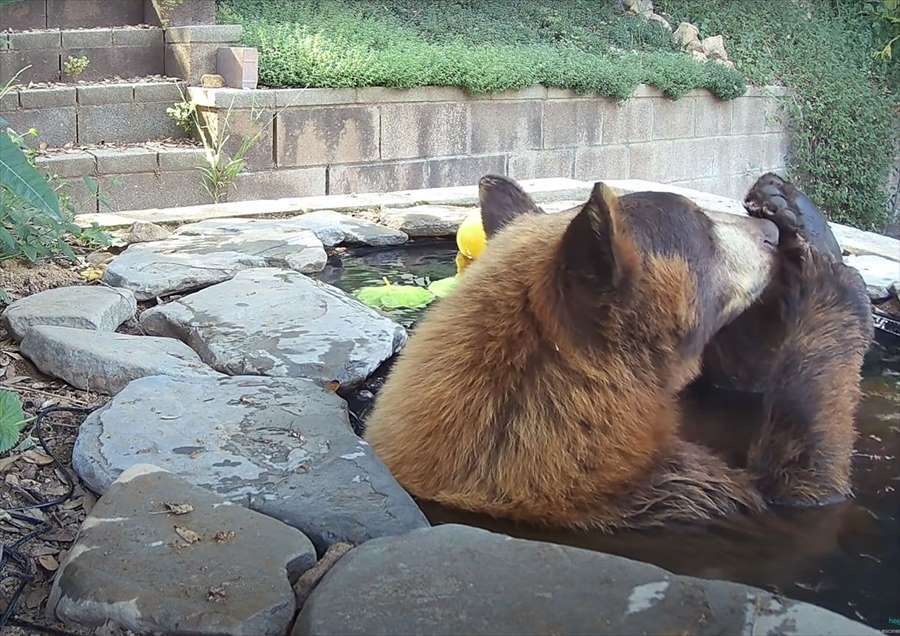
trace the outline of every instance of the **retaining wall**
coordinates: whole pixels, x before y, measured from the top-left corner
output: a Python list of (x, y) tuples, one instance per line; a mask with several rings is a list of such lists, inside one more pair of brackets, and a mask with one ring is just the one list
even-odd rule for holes
[(159, 0), (20, 0), (0, 7), (0, 30), (24, 30), (54, 28), (83, 28), (142, 24), (179, 26), (193, 24), (215, 24), (215, 0), (185, 0), (169, 8), (168, 4)]

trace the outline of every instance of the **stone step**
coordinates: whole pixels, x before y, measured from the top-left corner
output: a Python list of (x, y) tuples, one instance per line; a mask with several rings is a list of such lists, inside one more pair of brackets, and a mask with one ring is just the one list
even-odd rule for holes
[(13, 3), (0, 6), (0, 28), (11, 30), (25, 30), (55, 28), (71, 29), (148, 24), (159, 25), (163, 19), (170, 25), (215, 24), (215, 0), (180, 0), (174, 3), (157, 0), (19, 0)]
[(177, 79), (160, 76), (154, 76), (127, 81), (68, 84), (51, 84), (44, 86), (24, 86), (12, 91), (0, 101), (0, 114), (19, 134), (34, 128), (39, 136), (26, 138), (26, 143), (32, 147), (58, 148), (99, 144), (134, 143), (165, 139), (179, 139), (187, 136), (166, 113), (167, 108), (182, 100), (184, 86)]

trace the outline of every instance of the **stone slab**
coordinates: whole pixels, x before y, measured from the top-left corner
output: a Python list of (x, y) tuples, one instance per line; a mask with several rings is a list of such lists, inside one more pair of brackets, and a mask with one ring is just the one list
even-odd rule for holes
[(437, 636), (514, 634), (518, 636), (553, 634), (688, 634), (699, 636), (729, 634), (747, 636), (874, 636), (880, 632), (823, 609), (775, 596), (762, 590), (733, 583), (677, 576), (652, 565), (587, 550), (541, 542), (523, 540), (460, 525), (445, 525), (396, 537), (376, 539), (354, 549), (340, 559), (307, 599), (292, 632), (293, 636), (426, 634)]
[(33, 362), (42, 372), (65, 381), (76, 388), (111, 395), (118, 393), (131, 381), (142, 377), (158, 375), (175, 376), (216, 376), (220, 375), (204, 363), (192, 349), (177, 339), (140, 336), (56, 326), (35, 326), (28, 330), (20, 346), (21, 352)]
[(19, 299), (7, 307), (2, 314), (2, 319), (13, 338), (19, 341), (25, 336), (29, 328), (36, 325), (64, 326), (101, 331), (114, 331), (125, 321), (135, 315), (137, 306), (134, 294), (130, 290), (101, 286), (73, 286), (52, 289)]
[(351, 431), (345, 402), (337, 395), (306, 380), (247, 376), (222, 379), (151, 377), (134, 381), (105, 407), (89, 416), (81, 427), (73, 454), (73, 465), (89, 488), (104, 494), (118, 475), (134, 464), (150, 462), (168, 470), (191, 483), (301, 529), (322, 552), (335, 542), (359, 543), (375, 537), (402, 533), (429, 525), (422, 513), (369, 447)]
[(334, 287), (289, 270), (266, 268), (243, 270), (230, 280), (144, 312), (140, 322), (148, 334), (180, 338), (186, 342), (213, 368), (230, 375), (258, 374), (271, 376), (309, 378), (323, 384), (335, 381), (348, 386), (360, 383), (403, 346), (407, 334), (401, 326)]
[(209, 228), (208, 234), (196, 228), (184, 230), (165, 240), (132, 245), (110, 263), (104, 275), (105, 283), (133, 290), (139, 301), (198, 289), (228, 280), (242, 269), (265, 267), (284, 267), (306, 273), (318, 272), (324, 268), (327, 257), (321, 242), (311, 231), (262, 225), (237, 229), (237, 225)]
[[(112, 627), (142, 633), (281, 636), (289, 626), (296, 608), (291, 582), (316, 563), (315, 547), (301, 532), (267, 516), (236, 505), (153, 465), (137, 464), (121, 475), (107, 490), (82, 525), (79, 535), (56, 577), (48, 603), (48, 615), (59, 620), (87, 627)], [(171, 504), (191, 507), (186, 514), (165, 514)]]
[(472, 208), (468, 207), (432, 205), (423, 205), (405, 208), (384, 208), (380, 214), (380, 220), (389, 227), (395, 228), (412, 237), (454, 237), (460, 225), (472, 212)]
[(900, 262), (873, 255), (850, 255), (844, 258), (845, 264), (855, 268), (860, 272), (866, 284), (877, 297), (888, 297), (890, 288), (900, 289)]

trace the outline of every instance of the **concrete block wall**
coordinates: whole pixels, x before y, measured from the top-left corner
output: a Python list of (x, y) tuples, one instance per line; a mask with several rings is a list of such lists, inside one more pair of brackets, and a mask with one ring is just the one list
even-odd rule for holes
[(146, 24), (161, 26), (180, 26), (194, 24), (215, 24), (215, 0), (186, 0), (171, 8), (159, 0), (20, 0), (11, 4), (0, 6), (0, 30), (27, 30), (53, 28), (67, 29)]
[(453, 88), (387, 89), (298, 89), (239, 91), (224, 89), (190, 89), (191, 95), (214, 126), (230, 110), (232, 150), (245, 135), (262, 134), (247, 161), (252, 172), (268, 172), (273, 180), (290, 182), (288, 175), (304, 174), (304, 183), (321, 175), (325, 182), (317, 187), (329, 194), (426, 188), (471, 184), (488, 171), (518, 178), (567, 177), (578, 179), (644, 179), (699, 189), (738, 198), (763, 170), (783, 171), (787, 161), (788, 137), (778, 109), (783, 89), (755, 89), (737, 100), (721, 101), (705, 91), (695, 91), (674, 102), (650, 87), (640, 87), (634, 96), (623, 103), (540, 86), (485, 97), (473, 97)]

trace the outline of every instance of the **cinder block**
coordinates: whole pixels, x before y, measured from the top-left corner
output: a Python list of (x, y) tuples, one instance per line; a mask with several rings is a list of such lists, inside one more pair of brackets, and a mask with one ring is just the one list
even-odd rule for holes
[(71, 56), (76, 58), (87, 57), (90, 63), (84, 72), (76, 79), (86, 81), (95, 81), (125, 75), (131, 77), (164, 74), (164, 49), (160, 47), (130, 47), (114, 46), (101, 48), (85, 48), (63, 49), (62, 54), (63, 62)]
[(106, 28), (97, 28), (93, 29), (65, 30), (61, 32), (62, 42), (61, 46), (64, 48), (99, 48), (112, 46), (113, 42), (113, 33), (112, 29)]
[(99, 185), (96, 177), (89, 175), (84, 175), (60, 180), (57, 184), (59, 189), (57, 190), (61, 200), (68, 199), (68, 203), (72, 208), (74, 214), (92, 214), (98, 212), (98, 191)]
[(765, 132), (780, 132), (784, 131), (788, 123), (788, 114), (786, 108), (786, 100), (781, 97), (766, 97), (762, 99), (764, 112), (765, 128)]
[(604, 145), (613, 145), (632, 142), (645, 141), (651, 139), (653, 119), (653, 99), (641, 98), (633, 98), (620, 102), (610, 99), (603, 99), (603, 122), (602, 139)]
[(675, 101), (664, 98), (649, 99), (653, 105), (653, 139), (665, 139), (690, 138), (694, 136), (694, 114), (695, 98), (685, 97)]
[(69, 106), (74, 106), (76, 103), (76, 89), (73, 87), (55, 87), (53, 88), (42, 88), (24, 89), (20, 91), (19, 98), (21, 107), (26, 109), (49, 108)]
[(0, 51), (8, 50), (9, 46), (9, 39), (8, 34), (4, 33), (0, 33)]
[(341, 163), (350, 163), (377, 160), (379, 155), (379, 132), (378, 111), (375, 107), (350, 106), (346, 107), (332, 107), (289, 109), (279, 112), (277, 128), (278, 166), (302, 166)]
[(217, 71), (225, 80), (226, 86), (238, 89), (255, 89), (258, 84), (258, 50), (250, 47), (222, 47), (217, 50)]
[(789, 143), (790, 137), (788, 133), (784, 132), (777, 132), (764, 135), (763, 142), (764, 146), (763, 169), (767, 171), (774, 170), (787, 164), (789, 156)]
[(326, 105), (351, 104), (357, 102), (357, 89), (345, 89), (310, 88), (306, 89), (278, 89), (268, 92), (275, 93), (275, 106), (279, 108)]
[(47, 0), (47, 27), (52, 28), (83, 28), (141, 24), (143, 20), (144, 9), (143, 0), (118, 0), (103, 2), (84, 0)]
[(735, 136), (718, 139), (720, 162), (720, 173), (729, 175), (755, 173), (759, 176), (763, 169), (766, 161), (766, 135), (751, 135), (747, 136)]
[(162, 147), (158, 149), (158, 162), (160, 171), (179, 171), (194, 170), (207, 165), (203, 149), (198, 147), (196, 148), (164, 148)]
[(136, 83), (134, 86), (134, 102), (143, 103), (166, 102), (170, 104), (181, 101), (183, 96), (186, 96), (186, 92), (181, 84), (176, 82), (154, 82), (152, 83)]
[(216, 73), (217, 52), (221, 44), (213, 43), (175, 44), (167, 43), (165, 47), (164, 60), (164, 74), (171, 77), (178, 77), (193, 85), (199, 85), (200, 79), (204, 74)]
[[(204, 187), (202, 173), (196, 170), (164, 172), (159, 173), (159, 182), (161, 191), (155, 203), (151, 203), (149, 207), (176, 207), (212, 203), (213, 199)], [(130, 209), (137, 209), (137, 202)]]
[(720, 172), (718, 145), (714, 140), (711, 144), (707, 139), (681, 139), (673, 141), (672, 149), (673, 155), (672, 164), (667, 172), (667, 176), (676, 180), (689, 180), (717, 176)]
[(191, 25), (166, 28), (165, 37), (167, 43), (185, 44), (190, 43), (212, 43), (221, 44), (236, 43), (240, 41), (242, 36), (242, 27), (238, 25)]
[(381, 118), (381, 158), (386, 159), (449, 156), (467, 154), (471, 128), (468, 105), (456, 103), (408, 103), (406, 104), (385, 104), (380, 106)]
[(507, 172), (508, 176), (518, 179), (525, 179), (567, 177), (571, 178), (573, 174), (576, 151), (573, 147), (569, 149), (530, 151), (523, 151), (514, 153), (509, 156)]
[(673, 145), (672, 141), (651, 141), (629, 145), (629, 152), (630, 178), (664, 182), (668, 182), (676, 180), (672, 172), (672, 164), (674, 160)]
[(9, 4), (0, 5), (0, 23), (3, 29), (19, 30), (38, 29), (46, 28), (47, 24), (46, 5), (46, 0), (22, 0)]
[(96, 160), (90, 153), (84, 152), (63, 153), (48, 156), (36, 157), (35, 163), (39, 170), (48, 176), (53, 175), (68, 179), (79, 178), (85, 176), (93, 176), (96, 172)]
[(578, 148), (575, 155), (574, 178), (579, 180), (594, 181), (606, 179), (626, 179), (631, 177), (630, 149), (625, 145), (609, 145), (597, 147)]
[(578, 146), (598, 145), (602, 143), (602, 133), (603, 115), (605, 108), (605, 100), (593, 99), (576, 99), (574, 100), (551, 100), (544, 103), (543, 112), (543, 142), (544, 148), (554, 148)]
[(387, 163), (374, 163), (356, 166), (329, 166), (328, 171), (328, 195), (375, 192), (389, 192), (399, 190), (421, 189), (427, 187), (428, 173), (428, 162), (419, 160)]
[[(212, 135), (225, 134), (229, 138), (225, 146), (225, 151), (232, 156), (239, 151), (245, 139), (257, 139), (245, 155), (245, 159), (248, 170), (255, 171), (270, 169), (275, 165), (273, 144), (274, 134), (274, 112), (269, 109), (261, 109), (249, 110), (231, 110), (230, 116), (226, 110), (203, 113), (203, 118)], [(228, 116), (228, 129), (220, 133), (220, 127)]]
[(25, 143), (30, 147), (37, 147), (44, 142), (51, 147), (61, 147), (69, 143), (73, 144), (77, 142), (76, 119), (76, 110), (73, 106), (64, 108), (20, 110), (14, 112), (4, 113), (4, 117), (13, 129), (20, 133), (24, 133), (32, 128), (36, 129), (40, 135), (36, 138), (28, 137)]
[(212, 109), (226, 110), (231, 109), (259, 109), (276, 106), (276, 91), (266, 90), (244, 90), (228, 88), (214, 88), (189, 87), (188, 91), (191, 101), (198, 105)]
[(14, 32), (9, 34), (9, 48), (15, 50), (41, 50), (58, 49), (61, 45), (61, 33), (57, 31), (36, 31), (32, 32)]
[(470, 103), (471, 113), (471, 152), (477, 154), (541, 148), (541, 135), (542, 101), (479, 101)]
[(136, 143), (150, 140), (168, 138), (181, 138), (187, 136), (165, 112), (166, 104), (124, 103), (126, 104), (109, 104), (94, 106), (84, 106), (79, 109), (78, 130), (78, 142), (84, 144), (115, 143)]
[(136, 85), (129, 83), (121, 84), (106, 84), (77, 86), (77, 101), (81, 106), (92, 105), (127, 103), (133, 102), (134, 86)]
[(169, 27), (192, 25), (215, 24), (216, 20), (215, 0), (185, 0), (181, 4), (172, 5), (172, 3), (161, 3), (157, 0), (145, 0), (145, 22), (149, 24), (164, 24)]
[(469, 185), (477, 185), (481, 177), (487, 174), (505, 174), (506, 164), (506, 155), (487, 155), (481, 156), (434, 159), (428, 161), (427, 172), (427, 188), (439, 188)]
[(134, 148), (108, 149), (100, 149), (87, 151), (97, 160), (97, 169), (99, 174), (155, 172), (158, 168), (157, 151), (142, 147)]
[(766, 99), (759, 97), (748, 97), (744, 96), (733, 99), (733, 109), (732, 130), (734, 135), (745, 135), (765, 132), (767, 128), (766, 117)]
[(120, 174), (102, 175), (99, 179), (101, 206), (105, 205), (116, 211), (185, 206), (212, 202), (211, 198), (204, 189), (202, 183), (202, 175), (196, 171), (185, 171), (181, 172)]
[(512, 89), (488, 94), (486, 97), (493, 100), (510, 100), (547, 99), (547, 88), (541, 85), (533, 85), (533, 86), (517, 89)]
[[(349, 101), (355, 101), (361, 103), (429, 102), (459, 102), (468, 101), (474, 98), (458, 87), (449, 87), (431, 86), (403, 89), (380, 87), (375, 87), (366, 87), (355, 89), (355, 97)], [(328, 91), (335, 94), (341, 89), (301, 89), (310, 91), (317, 90)], [(345, 103), (343, 102), (327, 101), (322, 103)]]
[(733, 104), (732, 100), (721, 100), (711, 97), (696, 99), (694, 114), (694, 134), (698, 137), (707, 137), (726, 136), (731, 134)]
[(18, 109), (19, 105), (19, 91), (13, 90), (1, 96), (0, 97), (0, 112), (14, 111)]
[(155, 47), (162, 48), (165, 44), (164, 30), (160, 28), (121, 28), (112, 30), (112, 44), (118, 46), (145, 47)]
[(16, 82), (23, 85), (33, 82), (58, 82), (60, 78), (60, 58), (58, 49), (51, 50), (14, 50), (0, 51), (0, 84), (5, 84), (18, 74)]
[(239, 175), (235, 181), (235, 188), (228, 193), (228, 201), (254, 200), (322, 195), (326, 193), (326, 166), (307, 168), (292, 168), (259, 172), (250, 172)]

